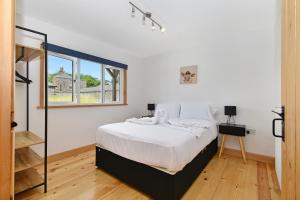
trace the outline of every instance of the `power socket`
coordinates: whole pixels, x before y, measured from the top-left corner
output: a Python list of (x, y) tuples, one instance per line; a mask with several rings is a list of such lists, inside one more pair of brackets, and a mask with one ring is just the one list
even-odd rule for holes
[(247, 129), (246, 132), (248, 134), (252, 134), (256, 135), (256, 130), (254, 129)]

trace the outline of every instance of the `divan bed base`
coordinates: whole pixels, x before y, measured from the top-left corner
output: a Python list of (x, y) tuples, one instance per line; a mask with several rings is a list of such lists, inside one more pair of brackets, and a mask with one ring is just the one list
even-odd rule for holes
[(217, 152), (218, 146), (218, 140), (217, 138), (209, 144), (189, 163), (180, 171), (173, 175), (167, 173), (144, 164), (133, 161), (120, 156), (97, 146), (96, 149), (96, 166), (114, 176), (122, 181), (155, 199), (160, 200), (176, 200), (180, 199), (192, 184), (194, 181)]

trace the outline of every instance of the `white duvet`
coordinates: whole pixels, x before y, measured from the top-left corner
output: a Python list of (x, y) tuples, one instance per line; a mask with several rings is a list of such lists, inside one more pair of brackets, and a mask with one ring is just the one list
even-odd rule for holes
[(97, 145), (123, 157), (151, 166), (156, 167), (163, 168), (171, 172), (177, 172), (183, 169), (185, 165), (192, 161), (195, 156), (213, 140), (217, 137), (216, 125), (212, 122), (209, 127), (200, 127), (192, 130), (187, 127), (161, 124), (149, 125), (144, 125), (128, 122), (124, 122), (120, 123), (117, 123), (100, 126), (97, 131), (96, 138)]

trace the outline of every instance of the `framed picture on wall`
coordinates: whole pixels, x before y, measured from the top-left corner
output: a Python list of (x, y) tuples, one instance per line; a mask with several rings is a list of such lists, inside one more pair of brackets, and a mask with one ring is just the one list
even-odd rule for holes
[(197, 82), (197, 70), (198, 66), (196, 65), (192, 65), (190, 66), (186, 66), (180, 67), (180, 84), (196, 84)]

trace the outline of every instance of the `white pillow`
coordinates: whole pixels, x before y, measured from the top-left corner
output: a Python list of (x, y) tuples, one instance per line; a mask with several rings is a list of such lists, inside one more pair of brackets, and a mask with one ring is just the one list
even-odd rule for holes
[(166, 123), (168, 118), (167, 115), (167, 111), (164, 109), (156, 109), (155, 113), (155, 117), (153, 118), (156, 118), (158, 123), (161, 124), (162, 124)]
[(180, 118), (187, 119), (197, 119), (210, 120), (214, 120), (214, 118), (212, 116), (211, 109), (209, 105), (204, 103), (198, 103), (200, 104), (192, 103), (182, 103), (181, 106)]
[(165, 118), (179, 118), (180, 114), (180, 104), (157, 104), (156, 108), (156, 112), (155, 112), (156, 114), (158, 110), (165, 110), (167, 114), (166, 116), (168, 116)]

